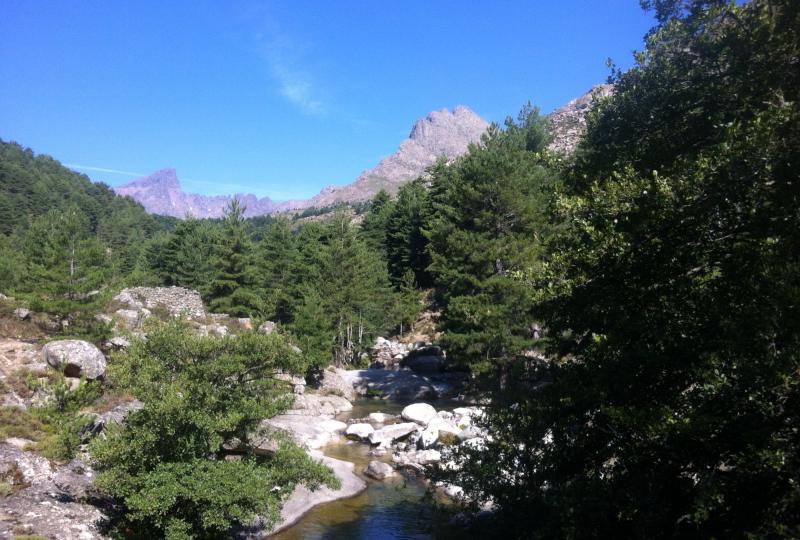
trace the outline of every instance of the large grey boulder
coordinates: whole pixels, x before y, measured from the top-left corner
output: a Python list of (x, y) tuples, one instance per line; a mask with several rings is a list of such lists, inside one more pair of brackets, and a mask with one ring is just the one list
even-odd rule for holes
[(106, 366), (106, 359), (102, 352), (93, 344), (80, 340), (64, 340), (51, 342), (45, 345), (43, 349), (43, 360), (52, 367), (58, 369), (63, 369), (65, 375), (69, 377), (84, 377), (90, 381), (101, 377), (105, 374)]
[(407, 421), (414, 422), (423, 426), (427, 426), (430, 421), (436, 416), (437, 412), (434, 407), (426, 403), (417, 403), (406, 406), (401, 413), (402, 418)]
[(382, 480), (388, 477), (395, 475), (395, 470), (391, 465), (377, 460), (372, 460), (364, 470), (364, 474), (376, 480)]
[(375, 430), (371, 424), (365, 423), (357, 423), (355, 424), (350, 424), (347, 428), (345, 434), (348, 438), (359, 440), (367, 440), (369, 437)]
[(127, 416), (144, 408), (144, 404), (136, 399), (135, 399), (118, 404), (110, 410), (104, 413), (95, 416), (91, 424), (85, 429), (84, 434), (85, 437), (95, 436), (99, 434), (108, 426), (114, 424), (122, 424)]
[(342, 412), (346, 412), (352, 410), (352, 404), (344, 398), (334, 395), (301, 394), (296, 396), (291, 409), (286, 412), (287, 415), (320, 416), (332, 417)]
[(323, 394), (340, 396), (348, 400), (352, 401), (356, 396), (355, 390), (352, 383), (347, 380), (337, 368), (329, 367), (322, 372), (322, 377), (319, 386), (319, 391)]
[(374, 445), (381, 444), (390, 444), (395, 441), (402, 439), (408, 436), (419, 429), (419, 426), (415, 423), (410, 422), (406, 423), (394, 424), (385, 426), (371, 433), (368, 438), (369, 442)]

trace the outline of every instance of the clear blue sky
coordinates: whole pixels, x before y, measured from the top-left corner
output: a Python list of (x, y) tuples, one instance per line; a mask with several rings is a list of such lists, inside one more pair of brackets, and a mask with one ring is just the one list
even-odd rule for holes
[[(4, 0), (0, 14), (0, 138), (17, 142), (69, 164), (145, 174), (169, 166), (177, 168), (184, 190), (209, 194), (247, 192), (279, 199), (310, 196), (326, 185), (347, 183), (396, 148), (415, 120), (431, 110), (465, 104), (490, 121), (514, 115), (528, 99), (547, 112), (606, 79), (605, 59), (611, 57), (621, 68), (632, 65), (631, 52), (642, 47), (642, 37), (654, 21), (632, 0), (484, 1), (281, 1), (277, 2), (81, 1)], [(118, 185), (133, 178), (123, 174), (83, 169), (92, 179)]]

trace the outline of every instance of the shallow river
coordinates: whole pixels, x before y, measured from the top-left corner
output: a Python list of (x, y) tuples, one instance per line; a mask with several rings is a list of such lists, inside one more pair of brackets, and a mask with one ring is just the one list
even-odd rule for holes
[[(404, 473), (382, 481), (375, 481), (363, 476), (362, 471), (373, 458), (391, 463), (391, 453), (378, 458), (369, 455), (370, 446), (362, 443), (346, 441), (325, 446), (322, 451), (328, 456), (355, 463), (355, 472), (367, 480), (367, 490), (352, 498), (335, 501), (314, 507), (294, 525), (269, 538), (277, 540), (337, 539), (357, 540), (410, 539), (417, 540), (452, 537), (447, 522), (449, 517), (435, 510), (433, 502), (425, 499), (427, 484), (422, 477)], [(399, 414), (405, 404), (395, 403), (374, 399), (365, 399), (354, 402), (353, 411), (340, 415), (336, 419), (362, 418), (373, 412)], [(451, 409), (460, 405), (451, 402), (429, 402), (438, 409)]]

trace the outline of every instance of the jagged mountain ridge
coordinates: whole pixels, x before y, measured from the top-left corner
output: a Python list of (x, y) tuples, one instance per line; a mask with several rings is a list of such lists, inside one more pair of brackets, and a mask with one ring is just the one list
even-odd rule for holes
[[(259, 198), (251, 194), (238, 194), (231, 196), (209, 196), (182, 192), (175, 169), (164, 169), (114, 189), (121, 195), (126, 195), (141, 203), (148, 212), (183, 218), (189, 214), (197, 218), (222, 217), (225, 207), (232, 198), (239, 198), (246, 207), (245, 215), (249, 217), (314, 207), (325, 207), (340, 202), (359, 202), (369, 200), (382, 189), (394, 195), (400, 186), (420, 176), (440, 157), (451, 159), (464, 154), (471, 143), (477, 143), (489, 124), (466, 106), (456, 106), (452, 112), (445, 109), (434, 111), (414, 123), (408, 138), (403, 141), (396, 152), (380, 161), (375, 168), (366, 170), (352, 183), (342, 186), (328, 186), (310, 200), (272, 201), (269, 197)], [(555, 110), (548, 116), (554, 136), (550, 149), (563, 153), (571, 152), (585, 129), (585, 115), (593, 99), (611, 93), (610, 85), (597, 85), (588, 92)]]

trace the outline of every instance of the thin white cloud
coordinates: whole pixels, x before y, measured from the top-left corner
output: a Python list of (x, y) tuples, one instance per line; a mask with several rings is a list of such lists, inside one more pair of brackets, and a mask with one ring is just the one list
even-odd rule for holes
[(92, 166), (65, 163), (64, 166), (74, 169), (109, 173), (122, 175), (127, 176), (136, 177), (140, 177), (147, 176), (146, 174), (128, 171)]
[(267, 55), (272, 75), (279, 85), (280, 94), (304, 113), (311, 115), (319, 115), (326, 111), (322, 101), (317, 95), (311, 76), (304, 70), (288, 60), (279, 47), (268, 47)]

